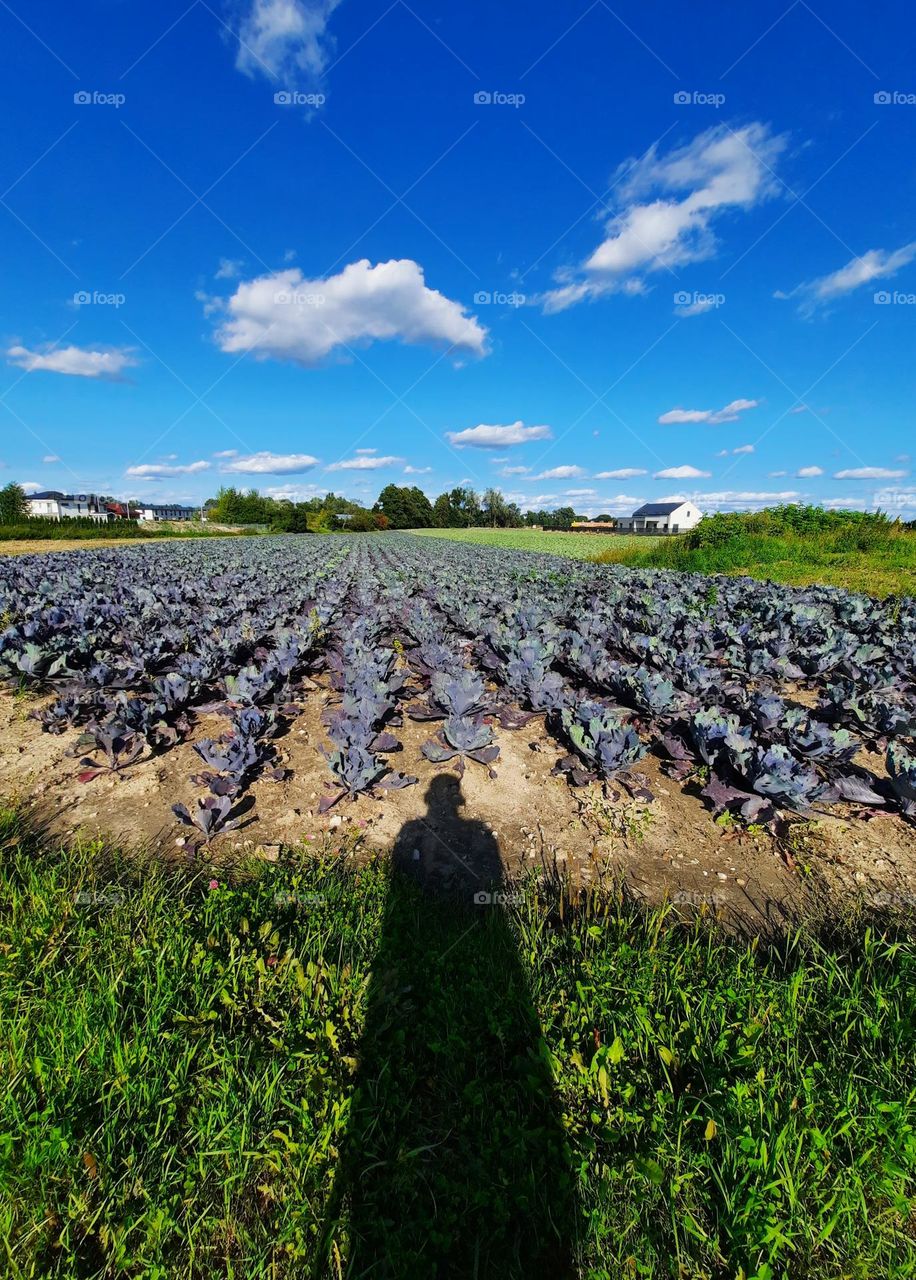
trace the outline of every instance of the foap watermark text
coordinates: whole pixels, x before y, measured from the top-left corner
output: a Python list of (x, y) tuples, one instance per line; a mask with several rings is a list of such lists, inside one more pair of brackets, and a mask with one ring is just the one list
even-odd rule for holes
[(473, 100), (475, 105), (488, 105), (509, 106), (517, 109), (526, 103), (526, 95), (522, 93), (508, 93), (500, 91), (490, 91), (482, 90), (474, 93)]
[(673, 98), (674, 105), (691, 105), (712, 106), (717, 109), (724, 105), (727, 97), (722, 93), (712, 93), (695, 90), (691, 91), (683, 90), (674, 93)]
[(110, 306), (117, 309), (125, 304), (126, 296), (122, 293), (110, 293), (97, 290), (79, 290), (73, 296), (73, 304), (80, 307), (89, 305)]
[(126, 96), (121, 93), (82, 90), (74, 93), (73, 100), (75, 105), (91, 105), (112, 106), (118, 109), (126, 103)]
[(473, 303), (478, 306), (487, 305), (507, 306), (516, 308), (526, 305), (527, 298), (525, 294), (517, 291), (507, 292), (480, 290), (474, 294)]

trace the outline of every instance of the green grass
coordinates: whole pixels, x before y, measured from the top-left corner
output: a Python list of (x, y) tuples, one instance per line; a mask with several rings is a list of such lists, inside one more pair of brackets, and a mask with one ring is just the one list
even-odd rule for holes
[(916, 1274), (913, 1198), (916, 1191), (916, 944), (862, 924), (827, 940), (799, 934), (766, 951), (659, 910), (647, 914), (617, 895), (595, 896), (575, 911), (554, 892), (527, 887), (512, 906), (477, 908), (424, 898), (411, 882), (380, 867), (304, 852), (209, 888), (211, 871), (166, 870), (89, 847), (62, 852), (34, 841), (8, 813), (0, 826), (0, 1064), (0, 1244), (4, 1277), (375, 1277), (393, 1280), (634, 1277), (903, 1280)]
[(602, 552), (606, 561), (626, 562), (638, 551), (646, 551), (648, 547), (664, 540), (658, 537), (634, 535), (614, 535), (550, 532), (523, 528), (511, 529), (474, 528), (470, 529), (425, 529), (408, 531), (419, 536), (446, 538), (453, 541), (566, 556), (578, 559), (590, 559)]
[(916, 594), (916, 533), (904, 531), (888, 532), (886, 537), (857, 539), (846, 530), (828, 530), (807, 534), (788, 530), (778, 535), (745, 534), (720, 545), (691, 548), (686, 540), (672, 539), (654, 547), (634, 562), (646, 566), (710, 574), (746, 575), (798, 586), (820, 583), (864, 592), (876, 596)]
[(539, 532), (525, 529), (416, 530), (418, 534), (513, 549), (545, 552), (608, 564), (621, 564), (643, 568), (663, 568), (707, 574), (743, 575), (799, 586), (821, 583), (879, 596), (916, 594), (916, 533), (891, 523), (829, 527), (796, 531), (790, 528), (771, 529), (752, 515), (730, 536), (699, 546), (691, 545), (691, 535), (663, 537)]

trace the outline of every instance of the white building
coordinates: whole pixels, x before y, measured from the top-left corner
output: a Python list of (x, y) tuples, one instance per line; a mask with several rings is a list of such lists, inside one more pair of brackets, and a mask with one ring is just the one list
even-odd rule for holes
[(26, 500), (29, 516), (58, 520), (69, 518), (87, 518), (100, 522), (107, 522), (112, 518), (111, 514), (103, 505), (97, 495), (91, 494), (70, 495), (55, 491), (42, 491), (29, 496)]
[(630, 519), (624, 519), (617, 522), (618, 529), (629, 532), (660, 533), (680, 533), (696, 527), (702, 517), (702, 513), (690, 501), (674, 502), (648, 503), (639, 508)]
[(164, 504), (136, 505), (132, 503), (132, 507), (137, 511), (137, 518), (142, 522), (176, 521), (193, 519), (197, 513), (195, 508), (178, 504)]

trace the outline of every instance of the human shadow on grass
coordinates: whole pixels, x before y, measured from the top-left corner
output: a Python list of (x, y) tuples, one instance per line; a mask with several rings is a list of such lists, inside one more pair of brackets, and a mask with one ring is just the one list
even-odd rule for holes
[(461, 783), (452, 775), (439, 775), (429, 785), (425, 817), (405, 823), (395, 844), (388, 901), (370, 983), (355, 1092), (337, 1176), (323, 1254), (335, 1243), (348, 1259), (345, 1276), (398, 1280), (573, 1277), (576, 1228), (574, 1183), (548, 1059), (506, 904), (503, 868), (496, 838), (483, 823), (461, 818)]

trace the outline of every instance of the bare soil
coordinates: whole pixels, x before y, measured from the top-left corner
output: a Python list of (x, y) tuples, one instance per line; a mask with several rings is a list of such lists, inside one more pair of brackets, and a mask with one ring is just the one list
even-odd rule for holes
[(0, 541), (0, 555), (38, 554), (61, 551), (100, 549), (112, 547), (121, 547), (167, 540), (160, 538), (150, 537), (136, 539), (110, 538), (60, 539), (20, 540)]
[[(897, 816), (864, 817), (855, 810), (790, 821), (777, 835), (714, 821), (697, 788), (672, 781), (652, 756), (643, 761), (641, 770), (651, 801), (618, 784), (573, 789), (551, 771), (562, 751), (537, 718), (517, 731), (497, 730), (500, 753), (492, 779), (486, 768), (470, 763), (459, 782), (454, 766), (432, 766), (419, 751), (436, 726), (407, 720), (397, 732), (404, 749), (388, 757), (391, 767), (418, 776), (419, 784), (375, 798), (340, 801), (327, 815), (318, 815), (318, 805), (331, 776), (318, 746), (326, 741), (319, 717), (332, 695), (316, 684), (304, 708), (277, 742), (279, 761), (292, 772), (287, 782), (256, 781), (248, 792), (254, 802), (241, 829), (213, 843), (215, 860), (252, 849), (275, 857), (278, 848), (334, 839), (362, 856), (399, 847), (426, 880), (464, 893), (528, 871), (564, 875), (578, 888), (621, 878), (633, 893), (653, 905), (667, 900), (684, 909), (737, 917), (762, 930), (837, 902), (863, 900), (906, 911), (916, 904), (916, 827)], [(172, 857), (183, 848), (187, 831), (172, 817), (171, 804), (181, 801), (190, 808), (201, 789), (188, 778), (202, 768), (192, 742), (225, 731), (224, 716), (198, 716), (188, 741), (114, 774), (79, 783), (79, 758), (72, 753), (77, 734), (48, 735), (28, 712), (48, 701), (0, 692), (0, 792), (30, 807), (54, 839), (107, 837), (122, 846), (148, 848)], [(429, 788), (443, 774), (456, 780), (448, 792), (455, 802), (443, 807), (442, 786)], [(493, 876), (492, 850), (497, 849), (500, 866)]]

